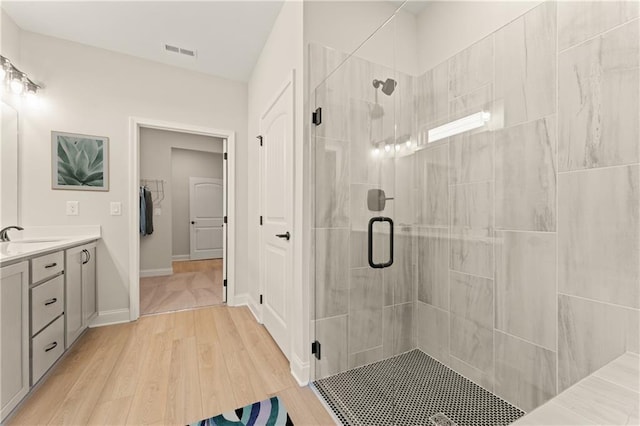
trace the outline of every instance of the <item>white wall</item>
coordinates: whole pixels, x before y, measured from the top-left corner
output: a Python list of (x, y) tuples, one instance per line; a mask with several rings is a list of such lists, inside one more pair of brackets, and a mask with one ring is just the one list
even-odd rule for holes
[[(364, 1), (305, 1), (304, 16), (304, 41), (306, 46), (310, 43), (317, 43), (347, 53), (351, 53), (380, 26), (392, 16), (397, 9), (397, 5), (385, 1), (368, 0)], [(418, 68), (416, 53), (416, 45), (417, 37), (415, 16), (407, 12), (401, 10), (390, 24), (386, 26), (357, 52), (357, 56), (372, 62), (390, 67), (411, 75), (416, 75)]]
[(492, 33), (542, 2), (540, 1), (434, 1), (429, 3), (417, 18), (417, 44), (418, 74), (421, 74), (436, 66), (460, 51)]
[[(140, 179), (165, 180), (164, 198), (158, 207), (157, 203), (154, 208), (154, 233), (140, 238), (140, 271), (145, 274), (170, 274), (172, 267), (172, 253), (174, 216), (173, 212), (174, 198), (172, 172), (172, 148), (185, 148), (214, 153), (223, 153), (223, 143), (222, 139), (207, 136), (190, 134), (154, 129), (142, 128), (140, 132)], [(187, 217), (188, 215), (188, 192), (187, 194)], [(218, 167), (221, 176), (222, 164)], [(189, 239), (188, 234), (186, 238), (188, 246)], [(201, 164), (198, 159), (196, 164)], [(152, 185), (151, 190), (156, 188)], [(215, 167), (211, 163), (211, 168)]]
[(190, 256), (190, 218), (189, 177), (195, 177), (214, 178), (223, 179), (223, 155), (195, 150), (174, 148), (171, 152), (171, 164), (172, 212), (172, 256)]
[(21, 70), (20, 60), (21, 58), (20, 47), (20, 38), (21, 30), (8, 14), (3, 10), (1, 11), (0, 32), (0, 38), (1, 54), (12, 61)]
[[(237, 223), (246, 223), (247, 177), (246, 151), (247, 130), (247, 89), (245, 84), (214, 77), (75, 43), (27, 32), (21, 32), (21, 53), (24, 70), (47, 87), (42, 93), (44, 104), (41, 109), (23, 111), (23, 126), (21, 175), (22, 181), (23, 225), (77, 225), (98, 224), (102, 226), (103, 239), (98, 248), (98, 276), (99, 310), (103, 317), (113, 311), (121, 313), (129, 308), (129, 238), (128, 195), (130, 186), (139, 184), (129, 180), (129, 117), (134, 116), (236, 131), (237, 152), (236, 201)], [(110, 140), (110, 192), (52, 191), (50, 179), (50, 134), (52, 130), (108, 136)], [(247, 251), (247, 239), (242, 226), (238, 226), (236, 249), (239, 254)], [(68, 199), (80, 201), (79, 216), (65, 216), (65, 204)], [(122, 201), (123, 216), (109, 216), (110, 201)], [(246, 284), (238, 279), (235, 289), (241, 293)], [(238, 255), (238, 270), (244, 270), (243, 255)]]
[[(258, 241), (259, 231), (258, 176), (259, 154), (259, 145), (255, 138), (259, 133), (260, 118), (291, 74), (295, 69), (295, 119), (295, 194), (296, 198), (295, 223), (292, 231), (294, 248), (294, 280), (291, 304), (293, 317), (291, 321), (292, 330), (292, 371), (300, 381), (308, 380), (308, 334), (306, 326), (309, 316), (307, 307), (308, 295), (308, 280), (302, 278), (303, 251), (308, 252), (303, 231), (301, 204), (304, 166), (304, 151), (307, 147), (303, 137), (303, 124), (302, 107), (304, 99), (303, 88), (303, 3), (295, 0), (287, 0), (283, 6), (254, 69), (248, 84), (249, 172), (249, 215), (247, 225), (250, 241)], [(259, 256), (257, 244), (253, 244), (245, 255), (250, 261), (245, 273), (247, 282), (252, 283), (248, 301), (256, 313), (260, 316), (260, 308), (257, 303), (259, 295)], [(238, 268), (237, 275), (242, 272)]]

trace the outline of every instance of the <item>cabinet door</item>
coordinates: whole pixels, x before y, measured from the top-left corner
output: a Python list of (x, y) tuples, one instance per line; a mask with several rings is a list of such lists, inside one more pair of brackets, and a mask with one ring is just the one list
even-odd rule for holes
[(21, 263), (1, 268), (0, 273), (1, 284), (0, 289), (0, 422), (4, 419), (28, 392), (29, 388), (29, 337), (28, 262)]
[(82, 266), (82, 281), (83, 303), (83, 326), (88, 327), (97, 313), (96, 286), (96, 248), (95, 244), (84, 245), (83, 248), (85, 250), (84, 259)]
[(69, 348), (71, 345), (84, 330), (82, 308), (83, 299), (82, 294), (82, 264), (86, 258), (83, 246), (70, 248), (66, 250), (65, 259), (65, 318), (66, 324), (65, 328), (66, 334), (66, 343), (65, 348)]

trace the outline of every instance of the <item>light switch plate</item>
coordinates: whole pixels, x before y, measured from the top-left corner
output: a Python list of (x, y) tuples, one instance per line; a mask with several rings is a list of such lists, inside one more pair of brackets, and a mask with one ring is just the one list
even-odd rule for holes
[(79, 215), (79, 202), (77, 201), (67, 201), (66, 206), (66, 215), (72, 216), (76, 216)]
[(114, 216), (118, 216), (122, 214), (121, 209), (121, 202), (111, 202), (110, 205), (110, 214)]

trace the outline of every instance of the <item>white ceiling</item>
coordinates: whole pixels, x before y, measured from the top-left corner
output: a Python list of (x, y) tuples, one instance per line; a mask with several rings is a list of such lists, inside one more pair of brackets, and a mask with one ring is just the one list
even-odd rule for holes
[[(2, 0), (2, 7), (22, 29), (106, 49), (239, 81), (247, 81), (282, 6), (284, 0), (240, 1), (202, 1), (198, 2), (176, 1), (117, 1), (113, 2), (71, 1), (10, 1)], [(164, 43), (197, 50), (197, 59), (164, 51)]]

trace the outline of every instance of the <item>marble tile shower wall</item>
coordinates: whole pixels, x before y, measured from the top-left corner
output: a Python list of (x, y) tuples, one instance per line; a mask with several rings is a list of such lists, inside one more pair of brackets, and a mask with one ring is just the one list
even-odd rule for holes
[(639, 2), (546, 2), (416, 79), (416, 121), (418, 142), (425, 146), (427, 129), (481, 110), (493, 112), (488, 130), (471, 132), (431, 144), (415, 154), (415, 243), (417, 291), (416, 313), (417, 347), (527, 412), (627, 351), (638, 352), (640, 293), (640, 37)]
[[(315, 104), (323, 106), (323, 125), (316, 128), (312, 146), (314, 158), (315, 337), (322, 342), (322, 360), (315, 363), (317, 379), (418, 347), (465, 376), (528, 412), (626, 351), (639, 352), (640, 277), (640, 2), (546, 2), (422, 75), (411, 77), (353, 56), (315, 91)], [(384, 213), (396, 221), (396, 264), (382, 271), (367, 268), (366, 225), (371, 214), (366, 207), (366, 190), (380, 187), (395, 199)], [(482, 110), (493, 112), (488, 130), (473, 131), (427, 145), (427, 129)], [(310, 45), (311, 88), (346, 59), (346, 55), (320, 46)], [(395, 124), (399, 143), (408, 134), (424, 148), (392, 160), (371, 157), (372, 143), (393, 142)], [(371, 90), (371, 80), (395, 75), (400, 84), (391, 98)], [(375, 234), (375, 259), (386, 259), (387, 234)]]
[[(413, 218), (412, 186), (396, 191), (396, 179), (412, 179), (412, 158), (396, 161), (388, 155), (372, 156), (375, 145), (394, 144), (396, 130), (404, 142), (414, 133), (413, 107), (414, 97), (414, 77), (397, 73), (386, 67), (353, 57), (340, 67), (322, 84), (323, 79), (346, 59), (345, 54), (311, 43), (309, 50), (311, 68), (310, 87), (316, 87), (314, 103), (323, 107), (323, 124), (315, 128), (313, 144), (314, 194), (315, 303), (314, 324), (316, 339), (322, 343), (322, 359), (316, 362), (315, 375), (320, 378), (383, 359), (416, 348), (416, 340), (414, 316), (415, 290), (412, 226)], [(367, 207), (367, 190), (382, 187), (388, 197), (394, 198), (382, 214), (392, 217), (396, 223), (394, 266), (383, 270), (370, 268), (367, 259), (367, 225), (372, 214)], [(374, 258), (378, 263), (387, 259), (389, 235), (382, 230), (374, 235)], [(391, 98), (372, 86), (373, 79), (395, 78), (399, 84)]]

